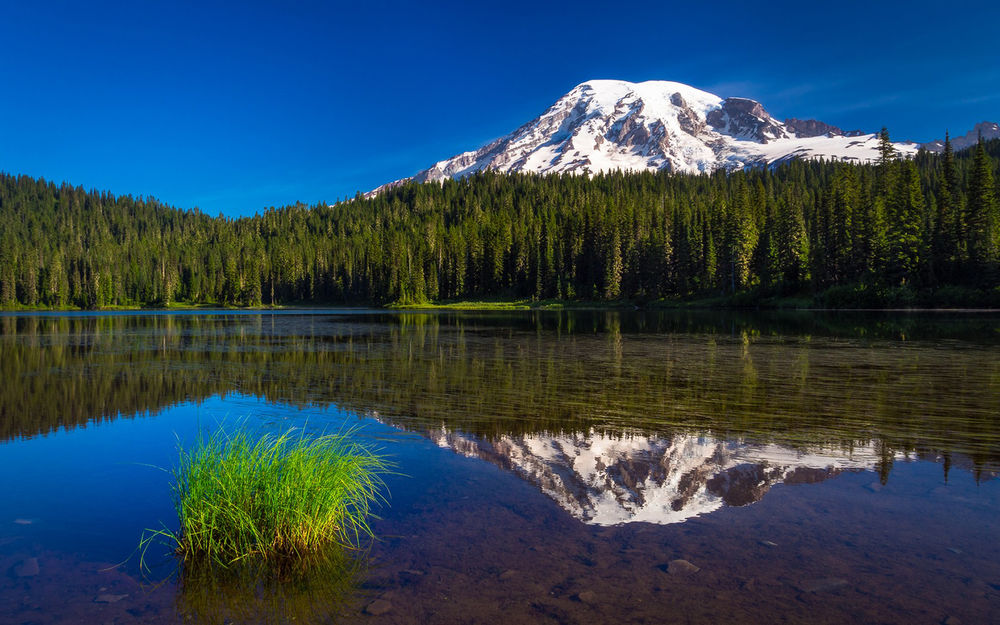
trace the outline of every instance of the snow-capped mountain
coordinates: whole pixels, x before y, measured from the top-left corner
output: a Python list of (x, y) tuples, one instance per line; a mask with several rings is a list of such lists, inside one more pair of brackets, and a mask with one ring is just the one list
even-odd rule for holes
[[(531, 482), (573, 516), (589, 524), (608, 525), (637, 521), (660, 524), (678, 523), (726, 506), (743, 506), (759, 501), (775, 483), (816, 483), (846, 470), (872, 470), (882, 459), (874, 445), (859, 446), (849, 450), (830, 448), (804, 452), (776, 445), (717, 439), (707, 435), (641, 436), (610, 436), (595, 432), (555, 435), (537, 434), (486, 439), (442, 429), (427, 433), (440, 447), (490, 462)], [(894, 459), (902, 458), (902, 454), (893, 454)]]
[[(878, 136), (857, 131), (845, 131), (817, 120), (775, 119), (758, 102), (744, 98), (718, 96), (677, 82), (651, 81), (636, 83), (614, 80), (594, 80), (580, 84), (527, 124), (479, 149), (453, 156), (411, 177), (420, 182), (457, 178), (490, 168), (501, 172), (570, 173), (594, 173), (617, 170), (665, 170), (690, 173), (768, 165), (794, 158), (820, 158), (853, 161), (871, 161), (877, 158)], [(908, 156), (920, 148), (916, 143), (896, 143), (897, 150)]]
[[(953, 150), (960, 150), (974, 146), (978, 141), (980, 136), (984, 140), (1000, 138), (1000, 124), (984, 121), (975, 125), (972, 130), (965, 134), (951, 139)], [(921, 145), (926, 149), (930, 151), (939, 152), (944, 150), (944, 140), (938, 140)]]

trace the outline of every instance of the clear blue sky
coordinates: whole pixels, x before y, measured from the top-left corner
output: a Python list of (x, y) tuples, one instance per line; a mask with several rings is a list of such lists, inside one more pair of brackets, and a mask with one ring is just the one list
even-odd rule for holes
[(527, 122), (579, 82), (595, 78), (679, 80), (719, 95), (757, 98), (776, 117), (816, 118), (849, 129), (876, 130), (886, 124), (894, 138), (923, 141), (963, 132), (982, 120), (1000, 121), (1000, 54), (994, 41), (1000, 19), (999, 2), (779, 2), (526, 3), (242, 2), (31, 2), (0, 0), (0, 169), (121, 193), (151, 195), (176, 206), (232, 215), (251, 214), (272, 205), (335, 200), (411, 174), (438, 160), (478, 146)]

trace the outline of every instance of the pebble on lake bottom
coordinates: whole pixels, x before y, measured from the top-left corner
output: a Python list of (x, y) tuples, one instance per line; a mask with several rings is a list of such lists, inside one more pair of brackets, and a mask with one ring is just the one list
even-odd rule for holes
[(19, 564), (14, 567), (14, 573), (16, 577), (30, 577), (38, 575), (40, 573), (40, 569), (38, 559), (33, 557), (24, 560)]
[(129, 596), (126, 594), (100, 594), (93, 599), (94, 603), (115, 603), (124, 599)]
[(679, 559), (668, 562), (668, 573), (672, 575), (689, 575), (698, 572), (700, 568), (685, 560), (681, 559)]
[(577, 594), (576, 598), (581, 602), (587, 604), (594, 604), (597, 598), (597, 594), (591, 590), (586, 590)]
[(517, 575), (516, 571), (508, 569), (499, 575), (499, 579), (505, 581), (513, 578)]
[(398, 576), (402, 581), (407, 582), (413, 582), (422, 579), (425, 575), (424, 571), (413, 569), (406, 569), (399, 572)]
[(811, 593), (826, 592), (836, 590), (848, 585), (848, 581), (841, 578), (821, 578), (802, 581), (798, 586), (801, 591)]
[(367, 605), (364, 611), (367, 614), (375, 616), (379, 616), (387, 613), (392, 610), (392, 605), (389, 601), (382, 599), (377, 599)]

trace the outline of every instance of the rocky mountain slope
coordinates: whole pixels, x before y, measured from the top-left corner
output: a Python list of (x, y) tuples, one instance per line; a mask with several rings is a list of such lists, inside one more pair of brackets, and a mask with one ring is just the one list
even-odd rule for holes
[[(595, 80), (581, 83), (547, 109), (544, 113), (512, 132), (480, 148), (441, 161), (410, 178), (422, 182), (456, 178), (490, 168), (501, 172), (568, 173), (595, 173), (616, 170), (663, 170), (688, 173), (771, 165), (793, 158), (819, 158), (858, 162), (877, 159), (878, 136), (857, 130), (846, 131), (821, 121), (790, 118), (783, 121), (776, 120), (758, 101), (736, 97), (723, 98), (678, 82), (658, 81), (636, 83), (614, 80)], [(922, 146), (905, 141), (894, 145), (903, 155), (912, 155)], [(938, 141), (925, 146), (931, 149), (939, 149)]]
[[(952, 137), (951, 141), (954, 150), (961, 150), (974, 146), (978, 141), (980, 136), (985, 140), (989, 139), (1000, 138), (1000, 124), (985, 121), (977, 124), (970, 131), (963, 135)], [(936, 140), (922, 145), (926, 150), (937, 152), (943, 151), (944, 147), (944, 140)]]

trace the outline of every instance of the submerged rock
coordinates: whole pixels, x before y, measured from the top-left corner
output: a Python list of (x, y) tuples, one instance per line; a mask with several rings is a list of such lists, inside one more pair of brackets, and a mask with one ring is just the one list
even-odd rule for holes
[(799, 589), (805, 592), (815, 593), (820, 592), (827, 592), (839, 589), (848, 585), (848, 581), (841, 578), (822, 578), (818, 579), (806, 580), (799, 584)]
[(424, 572), (419, 570), (413, 569), (406, 569), (402, 570), (398, 573), (398, 577), (404, 582), (413, 582), (423, 578), (425, 574)]
[(597, 594), (591, 590), (586, 590), (577, 594), (576, 597), (580, 602), (587, 604), (594, 604), (597, 598)]
[(514, 578), (517, 574), (515, 570), (508, 569), (499, 575), (499, 580), (504, 581)]
[(669, 561), (667, 570), (670, 575), (689, 575), (698, 572), (700, 568), (685, 560), (681, 559)]
[(24, 560), (19, 564), (14, 567), (14, 573), (16, 577), (30, 577), (38, 575), (40, 571), (39, 563), (37, 558), (32, 557)]
[(387, 613), (392, 610), (392, 603), (384, 599), (377, 599), (367, 605), (364, 611), (367, 614), (375, 616), (379, 616)]
[(775, 547), (779, 546), (775, 542), (768, 540), (762, 540), (758, 541), (760, 545), (768, 547)]
[(100, 594), (93, 599), (94, 603), (115, 603), (124, 599), (129, 596), (126, 594)]

